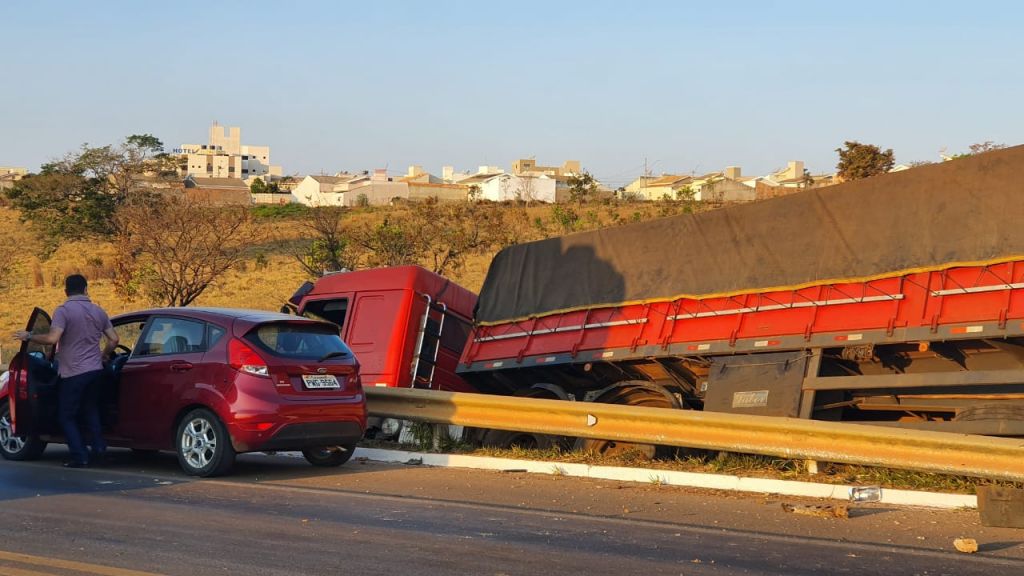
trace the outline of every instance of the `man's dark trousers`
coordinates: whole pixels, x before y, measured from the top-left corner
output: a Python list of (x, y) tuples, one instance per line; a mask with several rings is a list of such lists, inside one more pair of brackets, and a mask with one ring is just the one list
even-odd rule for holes
[(61, 379), (58, 395), (58, 417), (65, 434), (72, 461), (81, 464), (87, 464), (89, 459), (79, 426), (79, 415), (81, 415), (86, 428), (92, 439), (92, 449), (94, 456), (100, 456), (105, 450), (106, 446), (103, 440), (98, 405), (98, 389), (103, 371), (99, 370)]

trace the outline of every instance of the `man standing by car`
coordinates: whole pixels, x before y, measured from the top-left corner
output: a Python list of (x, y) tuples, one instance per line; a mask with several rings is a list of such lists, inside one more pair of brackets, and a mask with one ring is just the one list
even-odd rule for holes
[[(94, 461), (101, 459), (106, 449), (102, 434), (98, 402), (99, 388), (103, 371), (103, 358), (113, 352), (118, 343), (118, 338), (105, 311), (87, 297), (87, 282), (84, 276), (75, 273), (65, 278), (65, 293), (68, 299), (55, 310), (49, 333), (34, 335), (26, 331), (18, 331), (14, 336), (22, 341), (46, 345), (57, 345), (56, 354), (60, 379), (58, 390), (58, 415), (72, 458), (63, 466), (76, 468), (88, 466), (90, 459), (79, 428), (79, 415), (84, 416), (85, 424), (92, 439), (91, 454)], [(99, 344), (104, 335), (107, 340), (106, 348), (101, 351)]]

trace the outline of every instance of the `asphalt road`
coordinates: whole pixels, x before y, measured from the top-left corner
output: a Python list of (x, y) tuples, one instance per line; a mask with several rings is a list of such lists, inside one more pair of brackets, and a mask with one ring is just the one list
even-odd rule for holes
[[(0, 462), (0, 574), (35, 576), (42, 574), (97, 574), (131, 576), (140, 573), (181, 574), (508, 574), (904, 574), (997, 575), (1024, 574), (1023, 532), (980, 528), (973, 513), (863, 508), (847, 520), (800, 517), (782, 512), (778, 501), (671, 488), (567, 478), (353, 462), (338, 470), (317, 470), (294, 458), (245, 456), (232, 477), (215, 480), (195, 480), (181, 475), (171, 454), (139, 460), (124, 450), (105, 468), (69, 471), (60, 467), (61, 448), (51, 448), (41, 462), (27, 463)], [(949, 534), (981, 535), (982, 551), (975, 555), (962, 555), (951, 550)]]

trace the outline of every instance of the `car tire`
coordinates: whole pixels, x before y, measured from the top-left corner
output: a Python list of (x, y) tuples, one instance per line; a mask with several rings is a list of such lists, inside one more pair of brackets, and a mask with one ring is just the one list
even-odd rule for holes
[(346, 445), (329, 446), (311, 449), (302, 450), (303, 455), (308, 462), (314, 466), (323, 467), (336, 467), (344, 464), (352, 458), (356, 445), (355, 443), (345, 444)]
[(48, 444), (37, 437), (14, 436), (9, 403), (6, 399), (0, 406), (0, 454), (5, 459), (19, 461), (34, 460), (39, 458)]
[(236, 454), (225, 426), (213, 412), (204, 408), (198, 408), (187, 413), (178, 424), (174, 443), (180, 466), (187, 474), (202, 477), (211, 477), (225, 474), (233, 467)]

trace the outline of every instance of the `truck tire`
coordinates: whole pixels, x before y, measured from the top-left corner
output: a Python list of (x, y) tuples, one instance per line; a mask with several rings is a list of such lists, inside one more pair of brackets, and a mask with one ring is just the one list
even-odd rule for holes
[[(647, 460), (672, 456), (675, 451), (673, 447), (585, 438), (577, 438), (573, 450), (601, 457), (614, 457), (628, 455)], [(594, 402), (626, 405), (665, 408), (671, 409), (675, 407), (669, 398), (655, 390), (648, 388), (636, 386), (626, 385), (609, 391)]]
[[(552, 449), (565, 450), (572, 445), (573, 440), (566, 437), (527, 432), (498, 430), (490, 429), (483, 432), (481, 443), (482, 447), (506, 449), (515, 448), (531, 450), (548, 450)], [(515, 395), (520, 397), (546, 399), (558, 399), (554, 393), (548, 390), (538, 388), (534, 388)]]
[(356, 447), (355, 442), (349, 444), (332, 446), (328, 446), (312, 449), (308, 449), (302, 450), (303, 457), (312, 465), (319, 467), (335, 467), (343, 465), (350, 460)]

